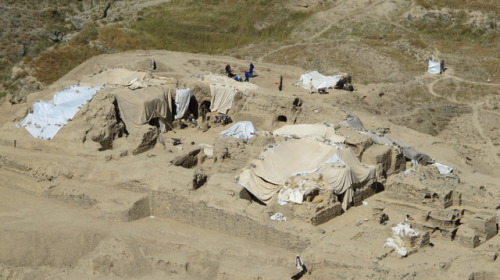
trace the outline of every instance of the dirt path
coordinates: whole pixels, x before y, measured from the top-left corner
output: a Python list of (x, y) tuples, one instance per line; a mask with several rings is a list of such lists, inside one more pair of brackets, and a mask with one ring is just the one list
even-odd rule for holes
[(437, 82), (447, 79), (453, 79), (466, 83), (489, 86), (500, 86), (500, 84), (487, 83), (471, 81), (462, 79), (462, 78), (444, 73), (443, 76), (438, 79), (435, 80), (428, 84), (427, 85), (428, 90), (430, 94), (436, 97), (446, 99), (453, 103), (463, 104), (467, 104), (466, 103), (460, 102), (453, 97), (446, 97), (439, 94), (434, 90), (434, 87)]
[[(305, 42), (291, 44), (282, 46), (278, 48), (268, 52), (261, 56), (256, 59), (257, 62), (262, 63), (264, 59), (268, 56), (286, 49), (302, 45), (311, 45), (314, 40), (319, 38), (319, 37), (330, 29), (336, 24), (345, 19), (351, 18), (351, 17), (369, 10), (374, 6), (380, 3), (370, 3), (370, 5), (363, 8), (357, 8), (352, 11), (348, 13), (342, 14), (341, 16), (337, 15), (343, 11), (336, 6), (335, 6), (323, 12), (319, 13), (318, 19), (327, 21), (331, 22), (323, 28), (313, 34), (309, 37), (305, 38)], [(323, 42), (319, 44), (324, 44)]]
[(490, 147), (494, 147), (494, 146), (490, 138), (486, 136), (482, 127), (479, 120), (479, 107), (480, 103), (474, 103), (476, 104), (471, 104), (470, 106), (472, 109), (473, 114), (472, 115), (472, 120), (473, 126), (477, 131), (481, 137)]

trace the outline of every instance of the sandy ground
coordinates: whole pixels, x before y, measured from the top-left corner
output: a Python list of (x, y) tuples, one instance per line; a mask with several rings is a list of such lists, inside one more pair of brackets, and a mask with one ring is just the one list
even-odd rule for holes
[[(294, 263), (298, 253), (312, 272), (301, 279), (494, 279), (500, 275), (497, 257), (500, 252), (500, 240), (497, 234), (474, 249), (466, 246), (470, 243), (452, 240), (441, 231), (431, 231), (431, 246), (426, 246), (404, 258), (383, 245), (391, 234), (391, 226), (403, 221), (408, 213), (417, 218), (427, 211), (435, 211), (427, 205), (406, 201), (393, 190), (397, 180), (411, 184), (413, 179), (392, 175), (385, 182), (388, 189), (365, 200), (368, 204), (351, 208), (344, 214), (318, 226), (313, 226), (293, 214), (301, 205), (260, 205), (238, 197), (241, 187), (232, 181), (254, 152), (264, 147), (248, 145), (242, 156), (234, 155), (232, 161), (215, 163), (208, 162), (201, 166), (209, 175), (208, 184), (195, 191), (189, 188), (193, 170), (171, 165), (171, 160), (202, 143), (213, 145), (222, 140), (218, 133), (227, 127), (213, 125), (206, 133), (194, 128), (176, 129), (162, 135), (168, 142), (165, 148), (160, 143), (150, 150), (138, 155), (119, 155), (128, 146), (126, 138), (116, 140), (112, 150), (98, 151), (96, 142), (77, 142), (87, 121), (83, 120), (102, 99), (103, 93), (98, 93), (91, 103), (51, 141), (36, 140), (23, 129), (15, 127), (34, 101), (42, 99), (48, 100), (57, 89), (79, 82), (85, 76), (114, 67), (147, 70), (152, 57), (160, 67), (154, 75), (174, 77), (188, 86), (200, 83), (195, 77), (207, 72), (221, 74), (225, 65), (230, 63), (234, 69), (244, 70), (249, 62), (231, 58), (159, 51), (147, 51), (98, 56), (78, 67), (46, 90), (32, 95), (27, 103), (17, 105), (3, 104), (0, 112), (1, 132), (0, 163), (0, 279), (287, 279), (297, 272)], [(269, 131), (284, 124), (276, 120), (277, 115), (288, 114), (290, 124), (293, 116), (300, 123), (328, 122), (338, 123), (345, 117), (339, 109), (348, 109), (356, 113), (368, 129), (390, 128), (389, 136), (402, 141), (431, 156), (440, 162), (454, 167), (459, 179), (452, 187), (462, 193), (463, 204), (450, 207), (472, 213), (488, 213), (489, 217), (497, 215), (500, 198), (498, 163), (498, 147), (491, 143), (477, 120), (482, 114), (482, 107), (473, 105), (472, 121), (462, 123), (470, 133), (486, 141), (468, 144), (475, 157), (465, 158), (456, 144), (391, 123), (386, 116), (375, 116), (363, 109), (371, 99), (376, 101), (379, 85), (357, 86), (354, 92), (332, 90), (326, 95), (309, 94), (306, 90), (291, 85), (305, 70), (293, 67), (256, 62), (257, 77), (250, 81), (260, 88), (244, 100), (240, 110), (232, 114), (234, 121), (251, 120), (258, 130)], [(290, 213), (289, 220), (281, 223), (270, 221), (268, 216), (276, 211)], [(383, 208), (391, 219), (381, 225), (373, 214), (375, 208)], [(434, 175), (423, 179), (425, 184), (434, 185), (447, 184), (447, 179)], [(295, 97), (303, 100), (302, 111), (294, 116), (289, 109)], [(170, 138), (183, 138), (183, 151), (172, 145)], [(276, 84), (281, 74), (284, 78), (284, 90), (279, 92)], [(149, 201), (141, 212), (134, 206)], [(366, 105), (357, 107), (361, 99)]]

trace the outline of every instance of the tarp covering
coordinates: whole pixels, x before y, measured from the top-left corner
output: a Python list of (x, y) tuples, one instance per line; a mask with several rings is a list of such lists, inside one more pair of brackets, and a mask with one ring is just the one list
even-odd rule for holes
[(316, 71), (311, 72), (307, 73), (301, 75), (299, 81), (293, 84), (304, 88), (309, 90), (316, 91), (321, 88), (332, 88), (336, 86), (338, 82), (342, 79), (343, 75), (325, 76)]
[(229, 85), (219, 84), (210, 84), (210, 89), (212, 97), (211, 102), (210, 111), (215, 112), (216, 111), (227, 115), (227, 111), (232, 107), (232, 105), (234, 98), (238, 91), (235, 87)]
[(113, 68), (115, 69), (110, 69), (96, 74), (88, 78), (81, 81), (82, 84), (89, 84), (94, 86), (105, 85), (116, 85), (127, 86), (133, 81), (144, 80), (147, 73), (145, 72), (134, 71), (121, 68)]
[(453, 167), (447, 166), (443, 164), (435, 162), (435, 163), (431, 164), (434, 166), (438, 169), (440, 174), (449, 174), (453, 171)]
[(165, 86), (151, 86), (146, 88), (131, 90), (127, 88), (118, 88), (113, 91), (116, 97), (121, 118), (125, 124), (126, 128), (129, 133), (134, 133), (143, 125), (148, 123), (152, 119), (156, 117), (162, 117), (171, 120), (172, 110), (170, 102), (171, 96), (169, 88)]
[(386, 242), (383, 247), (388, 247), (392, 248), (399, 254), (403, 256), (407, 256), (407, 250), (404, 243), (402, 238), (405, 237), (415, 237), (419, 235), (419, 232), (418, 232), (411, 228), (408, 224), (402, 223), (401, 223), (393, 227), (392, 226), (393, 237), (391, 238), (387, 238)]
[(336, 134), (334, 127), (323, 124), (298, 124), (294, 125), (285, 125), (273, 131), (273, 135), (290, 136), (300, 138), (309, 137), (321, 139), (325, 139), (337, 143), (342, 143), (345, 141), (345, 137)]
[(190, 100), (193, 94), (191, 89), (187, 88), (188, 89), (176, 89), (175, 103), (176, 107), (176, 112), (175, 119), (178, 119), (183, 118), (189, 106)]
[(431, 58), (428, 62), (428, 73), (435, 74), (441, 74), (443, 69), (441, 67), (441, 63), (440, 61), (436, 61), (432, 59)]
[(345, 121), (340, 122), (340, 125), (346, 127), (350, 127), (354, 129), (362, 131), (366, 130), (363, 124), (359, 118), (360, 117), (358, 117), (349, 111), (345, 110), (343, 110), (347, 115), (347, 117)]
[(26, 129), (33, 137), (47, 140), (51, 140), (65, 124), (73, 118), (82, 106), (89, 102), (102, 86), (92, 87), (75, 86), (77, 85), (63, 89), (55, 94), (52, 101), (40, 101), (32, 105), (32, 113), (28, 114), (22, 122), (17, 125), (19, 127), (25, 127)]
[(405, 144), (399, 141), (393, 139), (386, 136), (381, 136), (374, 133), (366, 129), (361, 122), (358, 117), (350, 112), (346, 111), (348, 115), (347, 120), (340, 123), (341, 126), (350, 127), (357, 130), (362, 134), (369, 136), (376, 144), (386, 145), (390, 145), (395, 147), (399, 149), (408, 160), (415, 161), (420, 164), (426, 165), (434, 163), (434, 161), (431, 157), (426, 154), (419, 152), (412, 147)]
[(217, 75), (210, 73), (209, 74), (203, 75), (201, 78), (202, 81), (207, 82), (211, 84), (225, 85), (234, 87), (237, 91), (242, 93), (246, 95), (247, 94), (252, 91), (258, 89), (258, 86), (252, 83), (246, 82), (240, 82), (236, 81), (233, 79), (226, 76)]
[[(258, 160), (252, 161), (252, 169), (248, 168), (243, 170), (239, 177), (238, 182), (261, 201), (266, 202), (270, 199), (285, 186), (287, 181), (292, 180), (298, 176), (306, 180), (306, 177), (312, 178), (321, 174), (322, 182), (316, 182), (315, 185), (319, 185), (326, 190), (332, 190), (336, 195), (349, 191), (345, 197), (343, 207), (347, 208), (352, 199), (352, 184), (364, 182), (369, 183), (376, 178), (375, 168), (361, 164), (349, 147), (340, 148), (336, 146), (323, 143), (313, 139), (305, 138), (291, 140), (281, 143), (272, 149), (268, 149), (262, 153)], [(283, 194), (291, 201), (301, 201), (303, 194), (307, 192), (310, 187), (299, 183), (297, 190), (291, 190)]]
[(118, 87), (125, 86), (129, 87), (131, 89), (135, 89), (144, 88), (149, 86), (162, 85), (168, 83), (174, 84), (176, 79), (163, 77), (158, 77), (154, 76), (147, 72), (130, 70), (122, 68), (113, 68), (98, 73), (84, 79), (80, 83), (80, 85), (93, 86), (108, 85), (113, 87), (118, 86)]
[(236, 138), (243, 139), (245, 142), (254, 135), (256, 131), (251, 121), (243, 121), (242, 122), (238, 122), (233, 125), (228, 129), (221, 132), (220, 134), (222, 135), (231, 136)]

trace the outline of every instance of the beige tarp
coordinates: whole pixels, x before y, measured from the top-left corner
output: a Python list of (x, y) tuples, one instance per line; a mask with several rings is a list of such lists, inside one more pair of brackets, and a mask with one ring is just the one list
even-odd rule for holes
[(170, 121), (172, 114), (171, 96), (170, 89), (166, 86), (151, 86), (146, 88), (131, 90), (127, 88), (117, 88), (112, 91), (116, 97), (121, 118), (125, 124), (127, 131), (132, 134), (136, 131), (143, 125), (148, 123), (152, 118), (159, 117), (163, 117)]
[(114, 68), (101, 72), (81, 81), (81, 83), (85, 84), (89, 84), (93, 86), (103, 85), (107, 84), (108, 85), (118, 85), (125, 86), (129, 85), (132, 81), (137, 80), (144, 80), (147, 73), (145, 72), (134, 71), (121, 68)]
[(233, 79), (226, 76), (217, 75), (210, 73), (209, 74), (203, 75), (201, 78), (202, 81), (210, 83), (210, 84), (225, 85), (234, 87), (238, 91), (246, 95), (247, 94), (252, 91), (258, 89), (258, 86), (252, 83), (248, 82), (242, 82), (236, 81)]
[(217, 111), (221, 113), (226, 114), (228, 110), (232, 107), (232, 105), (234, 98), (237, 93), (237, 89), (233, 86), (221, 84), (210, 84), (210, 89), (212, 96), (210, 110), (213, 112)]
[(305, 137), (322, 138), (337, 143), (342, 143), (345, 141), (345, 137), (336, 134), (334, 128), (323, 124), (297, 124), (295, 125), (286, 125), (273, 131), (273, 135), (291, 136), (301, 138)]
[(104, 85), (119, 86), (127, 86), (131, 89), (135, 89), (144, 88), (150, 86), (158, 85), (162, 85), (167, 83), (174, 84), (175, 80), (171, 78), (161, 77), (154, 77), (150, 74), (146, 72), (139, 71), (135, 71), (122, 68), (113, 68), (101, 72), (84, 79), (80, 83), (80, 85), (85, 85), (93, 87), (98, 86)]
[(328, 188), (332, 190), (337, 195), (345, 192), (342, 207), (345, 211), (352, 200), (353, 192), (352, 185), (362, 183), (369, 184), (373, 183), (376, 177), (375, 168), (360, 163), (360, 162), (352, 150), (346, 147), (342, 149), (338, 149), (336, 154), (344, 164), (335, 163), (331, 164), (326, 164), (318, 171), (326, 182)]
[(283, 185), (288, 178), (300, 173), (311, 173), (319, 169), (325, 161), (335, 154), (336, 150), (334, 146), (329, 145), (310, 139), (297, 139), (299, 140), (289, 141), (283, 143), (273, 149), (269, 150), (264, 153), (264, 160), (257, 161), (254, 170), (257, 176), (264, 178), (267, 181), (274, 184)]
[(213, 112), (217, 111), (218, 112), (226, 114), (227, 112), (232, 106), (233, 101), (236, 95), (240, 93), (247, 95), (250, 91), (258, 89), (257, 85), (247, 82), (239, 82), (225, 76), (216, 75), (211, 73), (201, 76), (201, 80), (205, 82), (209, 83), (212, 97), (210, 110)]
[(308, 138), (292, 140), (281, 143), (277, 146), (262, 153), (258, 160), (252, 161), (253, 169), (244, 169), (237, 181), (261, 201), (266, 202), (285, 186), (285, 182), (295, 176), (307, 176), (314, 173), (321, 174), (322, 180), (317, 182), (325, 190), (332, 190), (336, 195), (345, 193), (343, 207), (345, 211), (352, 200), (352, 185), (355, 183), (371, 183), (375, 178), (375, 168), (361, 164), (350, 148), (330, 145)]

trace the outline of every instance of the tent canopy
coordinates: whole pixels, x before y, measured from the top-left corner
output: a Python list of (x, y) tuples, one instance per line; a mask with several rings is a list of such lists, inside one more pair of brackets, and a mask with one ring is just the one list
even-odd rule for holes
[(165, 86), (150, 86), (150, 87), (133, 90), (126, 88), (118, 88), (113, 91), (116, 97), (121, 118), (125, 124), (126, 128), (129, 133), (133, 133), (139, 130), (140, 127), (146, 124), (153, 118), (160, 117), (171, 120), (172, 116), (171, 95), (170, 89)]
[(313, 72), (306, 73), (301, 75), (299, 81), (293, 84), (299, 86), (312, 91), (317, 91), (322, 88), (334, 88), (337, 84), (343, 77), (343, 75), (324, 76), (317, 71), (311, 71)]
[(428, 73), (435, 74), (441, 74), (443, 70), (442, 67), (442, 63), (439, 61), (433, 60), (435, 59), (430, 59), (428, 62)]
[(313, 139), (303, 138), (284, 142), (273, 148), (265, 151), (260, 155), (258, 160), (251, 161), (253, 168), (247, 168), (243, 170), (238, 179), (238, 183), (244, 187), (261, 201), (265, 202), (269, 201), (272, 197), (286, 186), (286, 182), (295, 177), (306, 177), (312, 174), (320, 175), (324, 179), (316, 185), (322, 185), (322, 188), (331, 190), (336, 194), (341, 194), (348, 191), (343, 206), (346, 210), (352, 198), (352, 184), (357, 183), (367, 183), (372, 182), (375, 178), (375, 168), (361, 164), (350, 148), (341, 146), (329, 145)]

